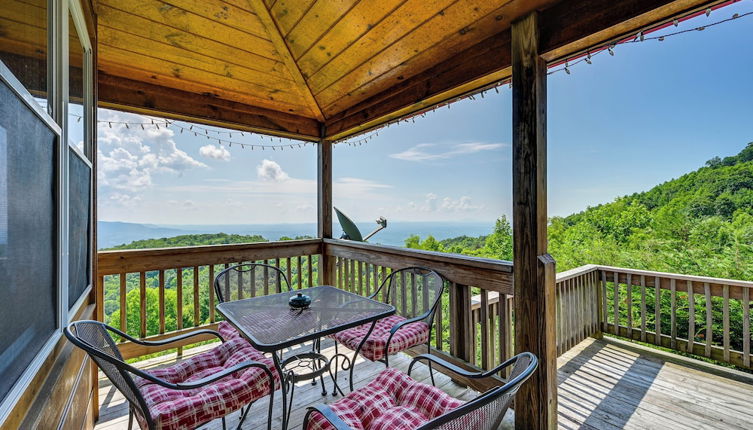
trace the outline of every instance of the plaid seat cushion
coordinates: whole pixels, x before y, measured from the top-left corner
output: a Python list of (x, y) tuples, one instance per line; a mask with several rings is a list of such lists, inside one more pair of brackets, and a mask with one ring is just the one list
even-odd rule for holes
[[(371, 334), (364, 344), (360, 352), (364, 357), (372, 361), (381, 360), (384, 356), (384, 352), (392, 327), (407, 319), (401, 316), (394, 315), (378, 321)], [(401, 327), (391, 339), (387, 353), (391, 355), (416, 345), (425, 344), (429, 338), (429, 326), (423, 322), (415, 322)], [(371, 323), (369, 323), (336, 333), (332, 337), (338, 342), (355, 351), (369, 330)]]
[(236, 328), (227, 321), (221, 321), (218, 325), (218, 330), (217, 330), (220, 334), (226, 341), (242, 337)]
[[(173, 390), (141, 378), (135, 378), (136, 384), (143, 396), (157, 429), (177, 429), (194, 428), (202, 424), (223, 416), (269, 394), (269, 382), (266, 372), (259, 368), (247, 368), (203, 387), (190, 390)], [(172, 366), (148, 371), (154, 376), (171, 383), (189, 382), (208, 377), (245, 361), (257, 361), (266, 365), (273, 373), (275, 380), (275, 388), (279, 388), (279, 378), (272, 361), (241, 338), (235, 338), (227, 341), (208, 351), (189, 358)], [(146, 429), (145, 423), (139, 423)]]
[[(341, 419), (353, 429), (374, 430), (403, 430), (414, 429), (425, 423), (462, 405), (463, 401), (454, 398), (435, 387), (417, 382), (398, 370), (391, 368), (387, 368), (365, 387), (352, 392), (329, 406)], [(324, 416), (315, 411), (311, 416), (306, 430), (334, 430), (334, 428)]]

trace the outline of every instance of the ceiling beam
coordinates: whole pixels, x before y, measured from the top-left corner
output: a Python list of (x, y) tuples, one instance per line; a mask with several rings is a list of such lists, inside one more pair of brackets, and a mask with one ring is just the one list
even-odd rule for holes
[[(327, 138), (334, 140), (346, 138), (380, 126), (391, 121), (432, 107), (510, 77), (510, 31), (508, 27), (499, 33), (439, 64), (327, 119)], [(616, 41), (677, 16), (706, 8), (724, 0), (580, 0), (576, 1), (562, 1), (542, 11), (540, 15), (541, 33), (540, 46), (543, 57), (550, 63), (611, 41)]]
[(316, 119), (320, 121), (324, 121), (324, 117), (322, 112), (295, 59), (283, 37), (281, 31), (276, 22), (267, 8), (263, 0), (249, 0), (249, 1), (257, 15), (267, 30), (273, 45), (283, 61), (300, 90), (301, 94), (305, 99)]
[(99, 106), (125, 111), (162, 117), (283, 137), (311, 141), (319, 141), (321, 123), (313, 119), (225, 100), (207, 95), (192, 93), (110, 75), (100, 71), (98, 77)]

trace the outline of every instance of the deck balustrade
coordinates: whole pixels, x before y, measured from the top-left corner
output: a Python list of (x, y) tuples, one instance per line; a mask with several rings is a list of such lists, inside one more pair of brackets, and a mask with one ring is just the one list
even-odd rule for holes
[[(105, 309), (105, 320), (120, 310), (119, 327), (139, 337), (154, 339), (216, 325), (220, 317), (214, 310), (216, 300), (211, 283), (216, 273), (230, 265), (246, 262), (265, 262), (281, 268), (295, 290), (322, 283), (327, 259), (333, 272), (328, 278), (337, 287), (362, 295), (370, 295), (392, 270), (408, 266), (422, 266), (436, 270), (448, 279), (446, 292), (436, 316), (432, 344), (434, 352), (462, 366), (489, 369), (513, 355), (514, 325), (511, 262), (329, 239), (312, 239), (262, 243), (143, 250), (101, 251), (98, 255), (98, 297), (103, 297), (105, 283), (118, 285), (118, 301), (97, 304)], [(557, 329), (557, 354), (562, 355), (588, 337), (598, 337), (606, 333), (750, 369), (750, 305), (752, 282), (737, 281), (594, 265), (587, 265), (557, 274), (556, 293)], [(147, 330), (147, 287), (158, 289), (158, 333)], [(165, 290), (175, 288), (176, 330), (167, 334)], [(126, 295), (129, 285), (139, 291), (137, 327), (129, 325)], [(123, 342), (121, 348), (126, 359), (161, 351)], [(461, 381), (479, 390), (489, 388), (470, 381)], [(411, 306), (411, 301), (398, 299), (398, 307)], [(714, 333), (713, 328), (720, 325), (722, 334)], [(421, 345), (411, 352), (425, 352)]]

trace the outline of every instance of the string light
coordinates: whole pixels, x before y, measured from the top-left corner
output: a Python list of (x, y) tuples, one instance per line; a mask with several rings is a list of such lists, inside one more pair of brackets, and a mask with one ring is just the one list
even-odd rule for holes
[[(617, 45), (628, 43), (637, 43), (654, 40), (662, 42), (667, 38), (694, 31), (703, 31), (708, 28), (745, 17), (753, 15), (753, 11), (744, 13), (735, 13), (729, 18), (705, 25), (654, 36), (646, 35), (669, 26), (679, 27), (679, 22), (701, 15), (710, 16), (713, 9), (723, 6), (723, 4), (705, 10), (673, 18), (670, 23), (660, 25), (651, 29), (645, 29), (628, 38), (615, 42), (610, 42), (598, 47), (590, 49), (585, 55), (581, 54), (571, 57), (549, 67), (548, 75), (563, 71), (570, 76), (572, 67), (582, 62), (592, 65), (592, 58), (604, 52), (614, 57)], [(281, 144), (250, 144), (232, 141), (233, 135), (239, 133), (243, 137), (247, 137), (243, 131), (219, 130), (189, 123), (185, 125), (175, 121), (161, 118), (141, 117), (141, 121), (115, 121), (99, 120), (98, 123), (106, 123), (110, 129), (115, 125), (121, 125), (128, 129), (132, 126), (139, 126), (145, 131), (145, 125), (154, 127), (159, 130), (159, 123), (163, 124), (165, 128), (178, 128), (181, 135), (185, 130), (197, 137), (201, 133), (208, 140), (230, 147), (234, 144), (245, 150), (248, 145), (251, 150), (261, 149), (263, 151), (270, 148), (275, 151), (279, 148), (281, 152), (286, 147), (290, 149), (305, 147), (309, 142), (283, 143), (282, 138), (277, 138)], [(414, 123), (417, 116), (424, 118), (429, 111), (433, 112), (445, 105), (450, 109), (452, 103), (465, 99), (475, 100), (478, 94), (483, 100), (486, 91), (494, 89), (495, 93), (500, 94), (499, 87), (506, 84), (512, 89), (512, 82), (509, 78), (488, 85), (475, 91), (458, 96), (405, 117), (395, 119), (379, 125), (377, 129), (366, 130), (361, 134), (337, 141), (331, 142), (335, 145), (346, 144), (350, 147), (361, 146), (379, 135), (379, 129), (403, 122), (409, 122)], [(78, 123), (83, 118), (79, 115), (69, 114), (77, 117)], [(265, 135), (258, 134), (259, 140), (265, 140)], [(222, 138), (226, 134), (230, 140)], [(273, 142), (273, 137), (269, 137), (269, 141)], [(253, 137), (255, 133), (247, 132)], [(737, 2), (733, 0), (726, 4)]]

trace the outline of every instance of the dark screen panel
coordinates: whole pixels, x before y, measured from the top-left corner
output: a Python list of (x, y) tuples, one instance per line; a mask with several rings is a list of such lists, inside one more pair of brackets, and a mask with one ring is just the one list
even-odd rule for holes
[(81, 296), (90, 283), (90, 206), (90, 186), (91, 180), (90, 167), (70, 148), (69, 153), (69, 273), (68, 305), (70, 309)]
[(4, 398), (27, 367), (56, 329), (57, 314), (56, 245), (55, 150), (56, 134), (29, 109), (4, 82), (0, 80), (0, 180), (0, 243), (0, 351), (0, 399)]

